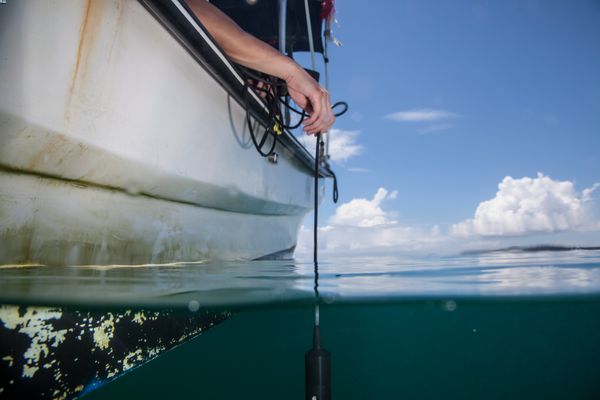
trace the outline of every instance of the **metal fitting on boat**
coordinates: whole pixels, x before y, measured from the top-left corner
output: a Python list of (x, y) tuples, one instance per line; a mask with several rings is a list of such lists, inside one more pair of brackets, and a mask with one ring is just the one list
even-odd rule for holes
[(274, 152), (267, 157), (267, 158), (270, 163), (277, 164), (278, 162), (278, 154)]

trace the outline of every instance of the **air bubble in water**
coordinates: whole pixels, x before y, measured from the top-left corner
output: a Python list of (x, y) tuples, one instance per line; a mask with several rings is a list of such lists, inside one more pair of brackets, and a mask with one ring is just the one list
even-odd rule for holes
[(457, 306), (456, 302), (452, 300), (447, 300), (449, 301), (445, 301), (443, 305), (444, 310), (451, 312), (455, 311), (457, 307)]
[(191, 312), (195, 312), (199, 310), (200, 306), (199, 302), (196, 300), (192, 300), (188, 302), (188, 308)]

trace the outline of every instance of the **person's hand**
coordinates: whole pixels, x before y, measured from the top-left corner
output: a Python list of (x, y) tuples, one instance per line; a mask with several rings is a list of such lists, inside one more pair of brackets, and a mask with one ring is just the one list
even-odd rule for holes
[(332, 111), (328, 92), (323, 88), (305, 71), (301, 68), (297, 68), (285, 79), (290, 97), (304, 110), (311, 116), (303, 121), (304, 131), (308, 134), (324, 133), (329, 130), (335, 121), (335, 117)]
[(253, 79), (248, 79), (247, 81), (248, 85), (252, 86), (260, 97), (263, 99), (267, 99), (268, 94), (274, 95), (272, 87), (268, 84), (262, 81), (256, 81)]
[(298, 105), (311, 116), (304, 121), (304, 131), (309, 134), (323, 133), (329, 130), (335, 121), (335, 117), (331, 109), (329, 95), (306, 71), (290, 58), (282, 54), (269, 45), (261, 41), (244, 31), (234, 22), (216, 7), (204, 0), (187, 0), (190, 7), (229, 57), (234, 61), (245, 66), (285, 80), (291, 97)]

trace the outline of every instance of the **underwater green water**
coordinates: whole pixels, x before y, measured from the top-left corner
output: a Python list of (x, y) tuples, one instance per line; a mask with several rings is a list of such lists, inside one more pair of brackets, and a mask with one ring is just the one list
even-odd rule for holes
[[(238, 399), (304, 399), (304, 353), (311, 347), (315, 295), (312, 263), (300, 261), (241, 262), (129, 267), (41, 267), (0, 269), (0, 359), (0, 398), (29, 398), (38, 388), (60, 384), (54, 399), (69, 390), (68, 399), (83, 394), (85, 399)], [(324, 347), (332, 353), (332, 391), (334, 399), (600, 399), (600, 251), (570, 252), (517, 253), (512, 252), (442, 258), (403, 259), (386, 257), (327, 260), (319, 265), (320, 323)]]
[[(324, 346), (332, 353), (332, 395), (339, 399), (600, 399), (600, 297), (595, 297), (489, 300), (428, 301), (336, 305), (321, 307), (321, 325)], [(230, 319), (199, 337), (85, 397), (89, 399), (141, 398), (152, 399), (174, 398), (189, 399), (304, 399), (304, 353), (311, 345), (312, 308), (306, 307), (261, 307), (239, 311)]]

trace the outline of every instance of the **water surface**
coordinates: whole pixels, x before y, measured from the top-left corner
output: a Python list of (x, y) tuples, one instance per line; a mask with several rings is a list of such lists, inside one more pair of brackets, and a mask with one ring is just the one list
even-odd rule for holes
[[(314, 267), (311, 261), (301, 259), (285, 261), (215, 262), (188, 264), (129, 266), (103, 266), (25, 267), (0, 269), (0, 303), (65, 304), (107, 306), (139, 305), (163, 307), (186, 307), (191, 300), (205, 306), (272, 304), (313, 301)], [(369, 301), (415, 298), (447, 297), (534, 296), (600, 294), (600, 251), (581, 251), (562, 252), (501, 252), (440, 258), (363, 257), (326, 259), (319, 263), (319, 292), (325, 303), (334, 303), (354, 300)]]
[[(326, 259), (319, 264), (320, 319), (325, 347), (332, 352), (333, 398), (506, 399), (600, 399), (600, 251), (570, 251), (566, 252), (502, 252), (441, 258), (364, 257)], [(85, 398), (208, 398), (302, 399), (304, 395), (304, 352), (310, 348), (314, 316), (314, 265), (301, 259), (293, 261), (224, 262), (126, 267), (118, 266), (76, 267), (28, 267), (0, 269), (0, 304), (55, 308), (106, 321), (106, 315), (135, 315), (140, 312), (157, 313), (173, 326), (184, 321), (184, 336), (171, 329), (174, 348), (138, 368), (119, 370), (111, 379), (128, 372), (120, 380), (98, 379), (79, 388), (79, 394), (94, 388)], [(116, 331), (109, 348), (119, 348), (127, 331)], [(209, 316), (218, 322), (206, 331)], [(154, 327), (150, 338), (161, 338)], [(131, 351), (123, 353), (132, 365)]]

